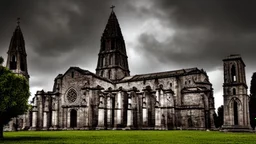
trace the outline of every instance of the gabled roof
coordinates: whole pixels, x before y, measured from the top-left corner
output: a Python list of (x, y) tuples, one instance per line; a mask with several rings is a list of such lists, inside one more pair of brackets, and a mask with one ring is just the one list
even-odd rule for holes
[(83, 75), (92, 75), (92, 76), (97, 78), (108, 82), (113, 83), (111, 80), (104, 78), (93, 73), (87, 70), (82, 69), (78, 67), (70, 67), (64, 74), (60, 74), (54, 79), (61, 79), (65, 76), (68, 71), (73, 70), (77, 71), (78, 72)]
[(123, 78), (120, 82), (122, 83), (123, 82), (128, 82), (135, 81), (146, 80), (160, 78), (174, 77), (179, 76), (193, 74), (202, 73), (206, 74), (206, 72), (202, 70), (200, 70), (197, 68), (191, 68), (187, 69), (183, 69), (172, 71), (161, 72), (155, 73), (144, 74), (131, 76)]

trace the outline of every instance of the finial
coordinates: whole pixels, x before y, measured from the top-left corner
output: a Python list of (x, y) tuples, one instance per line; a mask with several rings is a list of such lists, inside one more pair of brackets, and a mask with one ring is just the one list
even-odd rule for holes
[(20, 18), (18, 16), (17, 20), (17, 24), (19, 27), (20, 22)]
[(115, 7), (114, 5), (113, 5), (110, 7), (112, 10), (112, 12)]

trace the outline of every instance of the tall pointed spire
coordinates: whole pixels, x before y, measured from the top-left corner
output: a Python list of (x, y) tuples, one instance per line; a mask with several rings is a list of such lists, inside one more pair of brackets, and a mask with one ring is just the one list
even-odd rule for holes
[(19, 75), (23, 75), (24, 76), (28, 79), (29, 79), (29, 77), (27, 69), (27, 56), (25, 48), (25, 43), (24, 39), (20, 26), (20, 18), (17, 18), (17, 25), (13, 33), (13, 35), (10, 42), (9, 49), (7, 53), (8, 55), (6, 67), (13, 71), (15, 73)]
[(119, 80), (126, 76), (130, 75), (128, 64), (128, 58), (126, 53), (125, 42), (119, 25), (118, 20), (113, 9), (114, 7), (113, 5), (111, 8), (112, 10), (109, 17), (107, 24), (101, 38), (101, 46), (98, 59), (98, 63), (96, 71), (96, 74), (106, 78), (108, 78), (112, 80)]

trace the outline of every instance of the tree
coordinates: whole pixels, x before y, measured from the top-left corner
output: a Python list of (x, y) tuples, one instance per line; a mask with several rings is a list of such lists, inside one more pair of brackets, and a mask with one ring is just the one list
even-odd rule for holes
[(4, 60), (0, 55), (0, 66), (3, 64)]
[(11, 119), (12, 118), (22, 114), (28, 109), (28, 99), (30, 95), (29, 89), (29, 85), (27, 79), (24, 77), (16, 75), (6, 68), (0, 65), (0, 139), (3, 138), (3, 126), (8, 123)]
[(221, 105), (218, 109), (218, 111), (217, 109), (218, 116), (215, 112), (213, 116), (214, 116), (214, 121), (216, 129), (217, 128), (221, 127), (223, 124), (224, 119), (223, 118), (223, 105)]
[(256, 121), (256, 73), (253, 73), (251, 81), (250, 94), (249, 106), (250, 116), (250, 122), (251, 126), (253, 129), (253, 130), (255, 129)]

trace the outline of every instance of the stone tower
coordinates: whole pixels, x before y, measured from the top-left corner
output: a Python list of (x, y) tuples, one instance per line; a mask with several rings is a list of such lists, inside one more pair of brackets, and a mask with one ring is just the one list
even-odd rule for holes
[(247, 90), (245, 69), (245, 65), (240, 55), (231, 55), (227, 57), (227, 58), (223, 60), (224, 64), (224, 82), (223, 86), (224, 108), (224, 123), (222, 127), (224, 130), (231, 131), (242, 130), (249, 129), (249, 97), (247, 94)]
[(6, 67), (10, 69), (13, 72), (18, 75), (22, 75), (28, 79), (29, 79), (29, 76), (27, 68), (27, 56), (25, 48), (25, 43), (21, 29), (19, 23), (20, 23), (18, 18), (18, 20), (17, 25), (10, 42), (9, 49), (7, 53), (8, 54)]
[(101, 38), (101, 44), (100, 51), (98, 55), (98, 62), (96, 70), (96, 74), (103, 77), (116, 81), (121, 79), (126, 76), (129, 76), (130, 74), (128, 63), (128, 58), (126, 52), (125, 42), (122, 35), (121, 29), (114, 11), (112, 9), (108, 22)]

